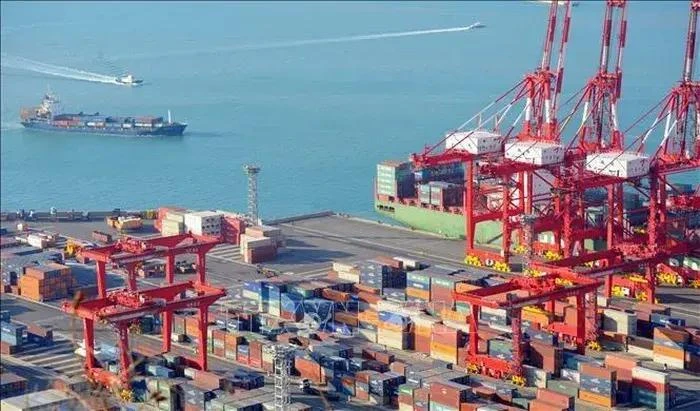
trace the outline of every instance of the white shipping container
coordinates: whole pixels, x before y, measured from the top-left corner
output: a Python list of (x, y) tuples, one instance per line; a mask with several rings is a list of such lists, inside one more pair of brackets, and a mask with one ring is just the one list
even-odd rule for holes
[(356, 264), (348, 263), (337, 262), (333, 262), (332, 267), (333, 270), (339, 273), (342, 272), (358, 272), (358, 267)]
[(198, 235), (212, 235), (216, 236), (220, 235), (222, 214), (211, 211), (201, 211), (199, 212), (192, 212), (184, 215), (184, 222), (186, 230)]
[(360, 277), (359, 273), (347, 272), (338, 272), (338, 276), (340, 280), (341, 279), (355, 283), (359, 283), (360, 281)]
[(178, 212), (172, 211), (166, 212), (165, 219), (182, 223), (186, 222), (184, 220), (185, 213)]
[(276, 245), (273, 239), (265, 237), (259, 238), (250, 236), (245, 234), (241, 234), (240, 244), (241, 250), (253, 249), (262, 247)]
[(543, 165), (559, 163), (563, 161), (565, 152), (565, 148), (561, 145), (557, 144), (544, 142), (517, 141), (506, 143), (505, 149), (505, 158), (518, 162), (539, 165)]
[(669, 374), (665, 372), (653, 370), (651, 369), (639, 366), (637, 366), (632, 368), (632, 377), (642, 380), (647, 381), (653, 382), (661, 384), (668, 384), (670, 380)]
[(636, 332), (636, 323), (637, 319), (635, 315), (621, 311), (610, 309), (605, 309), (603, 312), (603, 330), (610, 331), (627, 335), (634, 335)]
[(663, 354), (653, 353), (652, 359), (655, 363), (666, 364), (670, 368), (674, 368), (678, 369), (683, 370), (685, 366), (684, 359), (678, 359), (662, 355)]
[(562, 379), (563, 379), (580, 383), (580, 373), (577, 371), (569, 369), (563, 368), (561, 370), (561, 375)]
[(501, 317), (506, 318), (506, 310), (504, 309), (497, 309), (483, 306), (482, 308), (481, 306), (481, 312), (485, 314), (488, 314)]
[(501, 150), (503, 136), (499, 134), (490, 132), (485, 130), (473, 130), (460, 132), (448, 133), (445, 140), (446, 150), (454, 148), (460, 150), (466, 151), (472, 154), (483, 154), (497, 152)]
[(536, 367), (524, 364), (523, 367), (523, 372), (528, 386), (533, 386), (539, 388), (546, 388), (547, 381), (551, 378), (551, 373), (543, 370)]
[(629, 152), (610, 152), (604, 153), (589, 154), (586, 159), (586, 169), (594, 173), (616, 177), (627, 178), (638, 177), (648, 174), (650, 165), (650, 161), (648, 156), (641, 154)]
[(27, 238), (27, 242), (30, 246), (43, 249), (48, 247), (49, 243), (47, 239), (38, 235), (30, 234)]

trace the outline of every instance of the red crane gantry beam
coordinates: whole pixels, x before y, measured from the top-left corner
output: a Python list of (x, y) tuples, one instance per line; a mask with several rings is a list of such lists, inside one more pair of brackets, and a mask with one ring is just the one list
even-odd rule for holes
[[(592, 298), (586, 312), (585, 294), (595, 294), (597, 289), (602, 283), (596, 280), (582, 277), (572, 272), (562, 270), (541, 277), (533, 278), (515, 278), (504, 284), (462, 293), (454, 293), (454, 300), (467, 302), (471, 304), (471, 314), (469, 318), (470, 331), (469, 346), (469, 354), (470, 362), (479, 365), (483, 371), (502, 376), (509, 374), (522, 376), (522, 365), (525, 357), (522, 342), (521, 309), (526, 306), (547, 303), (549, 309), (553, 312), (553, 301), (575, 295), (577, 299), (577, 323), (572, 331), (566, 330), (574, 335), (576, 343), (580, 350), (584, 348), (586, 337), (586, 323), (589, 322), (589, 332), (593, 340), (597, 334), (597, 324), (595, 319), (596, 305), (595, 298)], [(478, 354), (477, 348), (478, 336), (478, 321), (481, 306), (507, 310), (511, 318), (514, 358), (512, 362)], [(505, 303), (486, 299), (490, 296), (511, 292), (518, 290), (525, 290), (535, 294), (524, 297), (509, 298)], [(556, 279), (563, 279), (571, 282), (573, 286), (560, 286), (556, 284)]]
[(81, 251), (83, 256), (95, 260), (96, 264), (98, 295), (102, 298), (106, 297), (106, 264), (108, 263), (125, 266), (127, 273), (127, 288), (131, 291), (136, 291), (136, 268), (139, 263), (151, 258), (166, 258), (166, 281), (171, 284), (174, 280), (175, 256), (182, 254), (196, 254), (198, 280), (201, 284), (205, 282), (206, 266), (206, 253), (221, 242), (218, 238), (205, 236), (198, 236), (191, 234), (177, 235), (144, 240), (132, 238), (123, 238), (111, 245)]
[[(165, 313), (172, 315), (172, 311), (188, 308), (199, 308), (199, 333), (198, 364), (201, 370), (207, 370), (207, 327), (209, 306), (226, 294), (225, 290), (190, 281), (143, 291), (118, 291), (110, 293), (105, 297), (83, 302), (76, 306), (69, 302), (65, 302), (62, 307), (64, 311), (82, 318), (84, 325), (84, 336), (86, 355), (86, 367), (88, 375), (95, 380), (107, 385), (111, 385), (117, 382), (124, 388), (128, 387), (130, 375), (130, 354), (128, 336), (128, 327), (144, 315)], [(120, 365), (120, 374), (118, 378), (97, 366), (94, 356), (94, 325), (96, 321), (113, 325), (119, 333)], [(163, 326), (163, 340), (170, 339), (171, 328)], [(176, 299), (177, 295), (190, 290), (196, 296)]]

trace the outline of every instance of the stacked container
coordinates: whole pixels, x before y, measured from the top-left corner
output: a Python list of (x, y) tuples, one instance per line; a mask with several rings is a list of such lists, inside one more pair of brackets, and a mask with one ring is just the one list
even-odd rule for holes
[(464, 177), (464, 169), (463, 164), (459, 162), (447, 164), (434, 167), (421, 169), (414, 172), (415, 180), (418, 183), (425, 183), (431, 181), (463, 181)]
[(418, 194), (419, 192), (419, 200), (421, 203), (441, 207), (461, 206), (463, 201), (463, 186), (461, 185), (438, 181), (432, 181), (428, 183), (419, 185)]
[(658, 327), (654, 329), (653, 339), (654, 343), (653, 350), (653, 358), (654, 362), (665, 364), (672, 368), (684, 369), (685, 361), (685, 345), (688, 343), (690, 336), (685, 330), (678, 330), (674, 329)]
[(223, 216), (222, 213), (211, 211), (201, 211), (199, 212), (192, 212), (184, 214), (183, 222), (186, 231), (196, 235), (204, 235), (218, 237), (221, 235), (221, 221)]
[(431, 277), (420, 270), (416, 271), (407, 272), (407, 283), (406, 292), (407, 300), (409, 301), (430, 302), (431, 293), (430, 295), (431, 288)]
[(246, 230), (245, 220), (241, 217), (228, 213), (224, 213), (221, 222), (221, 237), (224, 242), (236, 245), (240, 244), (240, 237)]
[(430, 298), (434, 306), (437, 305), (434, 309), (438, 311), (444, 309), (448, 309), (450, 310), (454, 308), (454, 293), (456, 289), (456, 284), (464, 281), (464, 280), (453, 276), (443, 275), (432, 275), (430, 286)]
[(564, 360), (564, 353), (562, 348), (549, 345), (537, 342), (531, 342), (529, 345), (529, 356), (531, 365), (542, 369), (555, 375), (558, 375), (561, 368), (562, 368)]
[(617, 385), (617, 403), (625, 403), (629, 402), (631, 398), (632, 380), (632, 369), (640, 364), (639, 360), (629, 356), (620, 354), (612, 355), (610, 354), (605, 357), (605, 367), (616, 371)]
[(629, 313), (612, 309), (603, 309), (603, 319), (602, 324), (603, 330), (611, 331), (617, 333), (629, 336), (633, 336), (636, 335), (637, 329), (637, 317), (634, 313)]
[(376, 193), (379, 195), (402, 198), (415, 197), (415, 180), (410, 162), (385, 161), (377, 165), (377, 170)]
[(412, 316), (413, 326), (413, 337), (414, 337), (412, 345), (415, 351), (427, 354), (431, 354), (431, 338), (434, 325), (440, 322), (440, 320), (434, 317), (424, 314), (420, 314)]
[(568, 395), (545, 389), (539, 388), (536, 395), (536, 399), (530, 402), (529, 409), (533, 411), (543, 410), (541, 411), (560, 410), (574, 410), (574, 397)]
[(342, 263), (338, 262), (334, 262), (332, 266), (333, 271), (338, 274), (338, 278), (344, 280), (349, 281), (353, 283), (360, 283), (360, 274), (359, 267), (355, 264)]
[(431, 337), (430, 354), (432, 358), (448, 362), (454, 364), (458, 364), (458, 357), (457, 353), (458, 347), (463, 347), (466, 342), (466, 338), (462, 331), (439, 324), (434, 324)]
[(296, 294), (286, 293), (282, 293), (280, 297), (280, 317), (284, 319), (292, 321), (297, 322), (302, 320), (304, 315), (303, 304), (303, 298)]
[(76, 283), (71, 271), (70, 267), (54, 263), (47, 265), (31, 266), (25, 267), (25, 273), (19, 280), (19, 287), (23, 296), (36, 301), (49, 301), (68, 297), (70, 289), (76, 285)]
[[(277, 247), (274, 239), (263, 237), (254, 237), (247, 234), (240, 234), (240, 252), (243, 257), (245, 262), (250, 264), (254, 264), (274, 259), (277, 254)], [(250, 230), (246, 229), (246, 233)]]
[(21, 347), (23, 343), (23, 335), (27, 328), (26, 326), (13, 323), (9, 322), (2, 321), (0, 324), (0, 340), (5, 343), (11, 346)]
[(387, 311), (379, 311), (378, 316), (379, 322), (378, 329), (377, 342), (385, 346), (402, 350), (411, 348), (411, 334), (409, 328), (411, 320), (408, 316)]
[(374, 310), (366, 310), (358, 313), (358, 324), (359, 322), (358, 331), (359, 335), (371, 342), (377, 343), (377, 330), (379, 322), (378, 312)]
[(580, 387), (578, 397), (579, 399), (609, 408), (613, 407), (616, 403), (616, 371), (614, 370), (586, 363), (582, 363), (579, 368), (580, 376)]
[(459, 411), (461, 407), (461, 404), (466, 402), (468, 398), (470, 390), (471, 390), (469, 386), (447, 381), (435, 381), (430, 384), (430, 410), (441, 411)]
[(637, 366), (632, 369), (632, 399), (633, 403), (649, 407), (658, 411), (663, 411), (670, 408), (670, 386), (669, 382), (670, 378), (668, 373), (651, 370), (643, 367)]
[(312, 382), (318, 384), (322, 384), (321, 368), (320, 364), (314, 359), (307, 355), (301, 355), (295, 357), (294, 366), (296, 370), (303, 379), (308, 379)]

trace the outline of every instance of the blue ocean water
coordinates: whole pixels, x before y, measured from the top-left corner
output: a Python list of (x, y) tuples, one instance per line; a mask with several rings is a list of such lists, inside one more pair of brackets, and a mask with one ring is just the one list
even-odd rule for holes
[[(440, 139), (446, 130), (456, 127), (538, 64), (548, 8), (540, 4), (514, 2), (310, 2), (174, 3), (108, 2), (1, 2), (2, 59), (12, 56), (99, 73), (123, 67), (148, 81), (142, 88), (129, 88), (57, 77), (2, 66), (1, 91), (2, 113), (0, 196), (3, 210), (22, 208), (97, 209), (132, 208), (174, 204), (197, 208), (246, 209), (246, 180), (241, 166), (252, 161), (262, 167), (259, 184), (261, 212), (266, 218), (327, 209), (372, 216), (372, 189), (376, 163), (387, 158), (401, 159)], [(623, 127), (661, 99), (680, 76), (687, 19), (687, 2), (634, 2), (629, 5), (629, 26), (620, 121)], [(48, 86), (61, 97), (66, 110), (124, 115), (173, 114), (174, 119), (190, 123), (183, 138), (144, 139), (32, 132), (22, 128), (18, 121), (20, 108), (37, 104)], [(571, 38), (568, 50), (564, 97), (579, 89), (596, 68), (603, 7), (602, 2), (583, 2), (573, 10)], [(488, 27), (482, 30), (346, 42), (299, 44), (295, 41), (465, 26), (479, 20)]]

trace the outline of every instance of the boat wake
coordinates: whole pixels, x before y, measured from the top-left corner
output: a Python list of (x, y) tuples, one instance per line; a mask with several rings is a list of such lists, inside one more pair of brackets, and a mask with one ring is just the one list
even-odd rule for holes
[(3, 54), (0, 60), (2, 66), (12, 68), (50, 75), (58, 77), (83, 81), (104, 83), (109, 84), (119, 84), (113, 76), (90, 72), (77, 69), (39, 62), (21, 57)]
[(221, 47), (208, 49), (192, 50), (169, 51), (162, 54), (131, 54), (127, 58), (140, 58), (182, 56), (208, 54), (212, 54), (226, 52), (249, 51), (271, 49), (296, 47), (314, 45), (363, 41), (416, 36), (435, 34), (463, 32), (484, 27), (482, 23), (477, 22), (467, 26), (437, 29), (419, 30), (348, 36), (332, 38), (303, 40), (257, 44), (237, 46)]

